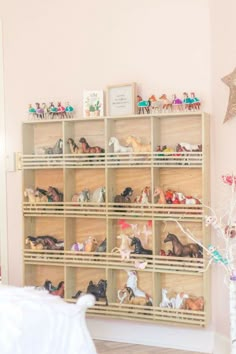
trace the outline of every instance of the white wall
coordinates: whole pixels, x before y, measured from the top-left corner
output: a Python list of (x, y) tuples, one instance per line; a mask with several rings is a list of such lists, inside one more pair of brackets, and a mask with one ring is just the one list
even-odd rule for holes
[[(27, 106), (30, 103), (54, 100), (70, 101), (81, 114), (82, 110), (82, 89), (105, 89), (107, 85), (136, 81), (139, 87), (139, 93), (146, 98), (153, 93), (159, 94), (164, 93), (181, 95), (185, 91), (189, 92), (193, 90), (202, 98), (204, 110), (211, 112), (211, 59), (209, 9), (207, 0), (112, 0), (69, 1), (43, 0), (35, 2), (31, 0), (10, 0), (0, 4), (4, 34), (4, 58), (7, 147), (8, 152), (21, 151), (21, 123), (26, 117)], [(10, 284), (22, 284), (22, 249), (21, 172), (8, 174), (8, 227)], [(149, 330), (161, 327), (141, 324), (137, 326), (137, 337), (145, 337)], [(181, 330), (175, 329), (180, 341), (190, 346), (191, 342)], [(197, 344), (201, 343), (201, 336), (208, 331), (193, 331), (192, 334)], [(176, 337), (169, 337), (169, 346), (177, 345)], [(202, 343), (203, 348), (207, 348), (206, 339)], [(209, 347), (212, 341), (210, 336), (208, 343)], [(129, 329), (134, 326), (130, 322)]]

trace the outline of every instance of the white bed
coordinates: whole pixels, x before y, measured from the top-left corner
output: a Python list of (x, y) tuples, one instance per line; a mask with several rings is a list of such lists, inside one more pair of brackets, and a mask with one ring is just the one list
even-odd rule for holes
[(87, 328), (85, 320), (85, 315), (86, 309), (94, 304), (95, 300), (92, 295), (85, 295), (80, 298), (76, 304), (69, 304), (63, 301), (60, 297), (51, 295), (47, 291), (41, 290), (37, 290), (31, 287), (20, 288), (16, 287), (0, 285), (0, 354), (96, 354), (96, 350)]

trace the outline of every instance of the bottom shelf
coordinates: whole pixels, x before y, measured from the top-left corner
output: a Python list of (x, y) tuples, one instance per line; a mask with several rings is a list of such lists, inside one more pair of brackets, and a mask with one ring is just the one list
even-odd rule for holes
[(206, 318), (206, 313), (203, 311), (197, 311), (181, 310), (165, 308), (135, 305), (127, 305), (123, 304), (111, 303), (107, 306), (96, 303), (96, 305), (88, 310), (88, 315), (95, 316), (111, 318), (123, 319), (128, 320), (135, 320), (149, 322), (159, 322), (175, 324), (192, 326), (197, 327), (205, 327), (207, 323)]

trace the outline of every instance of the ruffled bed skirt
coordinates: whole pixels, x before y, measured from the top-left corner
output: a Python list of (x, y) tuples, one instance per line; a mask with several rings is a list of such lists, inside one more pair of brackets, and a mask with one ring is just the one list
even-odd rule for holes
[(86, 309), (94, 304), (95, 300), (92, 295), (85, 295), (80, 298), (76, 304), (69, 304), (59, 297), (50, 295), (46, 290), (37, 290), (32, 287), (27, 287), (23, 288), (0, 285), (0, 354), (96, 354), (96, 350), (87, 328), (85, 320), (85, 315)]

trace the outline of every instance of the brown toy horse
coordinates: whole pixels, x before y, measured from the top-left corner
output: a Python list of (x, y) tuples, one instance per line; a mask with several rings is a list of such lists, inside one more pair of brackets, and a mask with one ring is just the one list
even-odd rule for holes
[(82, 152), (85, 153), (104, 153), (105, 151), (104, 149), (98, 146), (95, 146), (91, 147), (88, 143), (84, 137), (81, 137), (79, 141), (81, 144)]
[(168, 233), (167, 237), (164, 239), (164, 243), (168, 242), (172, 242), (173, 251), (173, 255), (175, 256), (184, 257), (189, 257), (202, 258), (203, 256), (203, 248), (197, 244), (193, 243), (191, 243), (184, 245), (180, 242), (176, 235), (170, 233)]
[(195, 298), (189, 298), (185, 299), (184, 304), (184, 309), (188, 310), (199, 311), (205, 310), (204, 309), (204, 299), (201, 295), (201, 297)]

